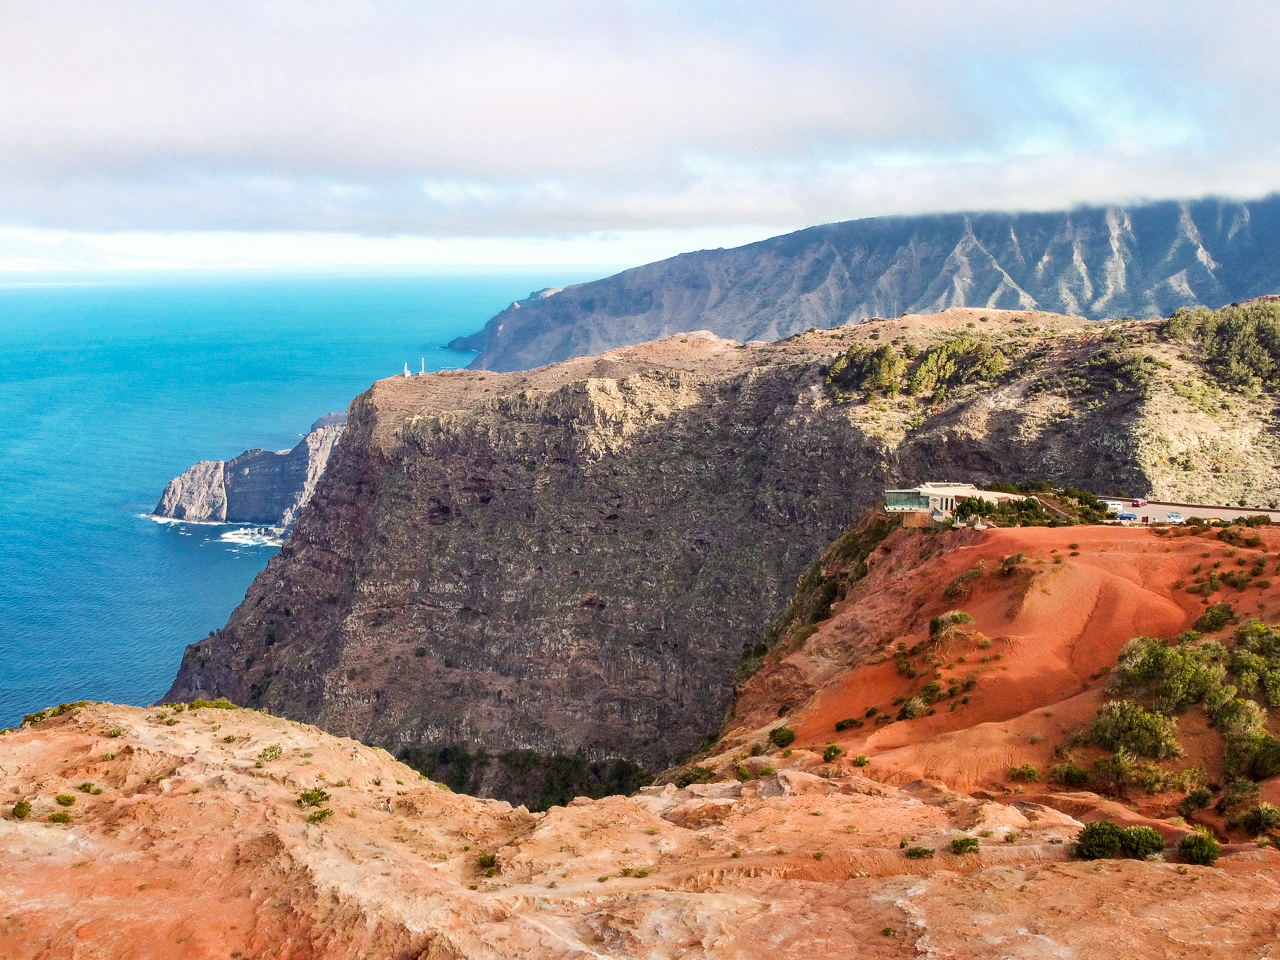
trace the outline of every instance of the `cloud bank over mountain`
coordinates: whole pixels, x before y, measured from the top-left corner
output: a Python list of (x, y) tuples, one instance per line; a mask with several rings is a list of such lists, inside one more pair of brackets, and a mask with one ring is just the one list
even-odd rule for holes
[(151, 0), (53, 0), (0, 11), (0, 225), (70, 231), (312, 231), (378, 235), (530, 237), (752, 224), (781, 229), (861, 216), (966, 209), (1045, 209), (1155, 197), (1260, 196), (1280, 187), (1280, 103), (1272, 96), (1280, 66), (1271, 53), (1280, 30), (1276, 8), (1241, 0), (1114, 4), (1088, 0), (1044, 7), (996, 0), (869, 5), (828, 2), (556, 2), (396, 3), (389, 0), (174, 3)]

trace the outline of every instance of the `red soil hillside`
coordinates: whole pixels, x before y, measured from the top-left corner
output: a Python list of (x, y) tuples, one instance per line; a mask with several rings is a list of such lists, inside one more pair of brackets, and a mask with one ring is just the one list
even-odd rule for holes
[[(1052, 763), (1053, 749), (1091, 721), (1103, 699), (1104, 679), (1126, 642), (1135, 636), (1172, 637), (1192, 626), (1210, 601), (1186, 591), (1198, 564), (1207, 572), (1219, 561), (1221, 573), (1273, 558), (1280, 547), (1280, 530), (1259, 529), (1257, 546), (1233, 548), (1215, 533), (1086, 526), (1061, 528), (967, 529), (931, 534), (902, 529), (892, 532), (867, 559), (868, 573), (808, 639), (793, 631), (743, 689), (722, 746), (767, 745), (767, 729), (784, 724), (797, 732), (796, 746), (819, 750), (830, 742), (871, 759), (863, 773), (895, 784), (930, 776), (962, 791), (1003, 786), (1011, 766), (1031, 763), (1043, 770)], [(1224, 586), (1212, 600), (1230, 602), (1241, 619), (1280, 612), (1280, 579), (1258, 578), (1243, 590)], [(930, 680), (940, 684), (942, 698), (913, 719), (896, 720), (902, 700), (918, 695)], [(1214, 775), (1213, 733), (1202, 730), (1203, 750), (1197, 750), (1196, 719), (1189, 716), (1183, 726), (1191, 741), (1186, 762), (1199, 761)], [(958, 625), (936, 645), (930, 645), (930, 619), (953, 610), (965, 611), (974, 622)], [(862, 722), (838, 733), (836, 723), (847, 718)], [(908, 651), (901, 667), (893, 654)]]

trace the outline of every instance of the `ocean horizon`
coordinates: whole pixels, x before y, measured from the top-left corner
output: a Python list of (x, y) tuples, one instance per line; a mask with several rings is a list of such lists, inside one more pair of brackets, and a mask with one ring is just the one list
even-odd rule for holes
[(425, 366), (428, 371), (466, 366), (473, 356), (444, 347), (455, 336), (472, 333), (510, 302), (537, 289), (592, 279), (598, 273), (560, 270), (538, 272), (405, 274), (366, 271), (344, 275), (237, 272), (166, 274), (0, 274), (0, 544), (0, 727), (14, 726), (27, 713), (79, 698), (146, 705), (165, 694), (178, 668), (184, 647), (221, 626), (279, 545), (242, 524), (159, 523), (148, 517), (168, 481), (199, 460), (228, 459), (249, 448), (291, 449), (319, 416), (341, 410), (376, 380)]

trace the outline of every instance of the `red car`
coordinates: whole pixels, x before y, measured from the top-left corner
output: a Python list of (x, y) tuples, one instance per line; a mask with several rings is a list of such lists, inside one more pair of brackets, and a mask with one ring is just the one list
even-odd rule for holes
[(1138, 507), (1139, 506), (1144, 506), (1148, 504), (1148, 500), (1145, 498), (1137, 498), (1132, 501), (1132, 506)]

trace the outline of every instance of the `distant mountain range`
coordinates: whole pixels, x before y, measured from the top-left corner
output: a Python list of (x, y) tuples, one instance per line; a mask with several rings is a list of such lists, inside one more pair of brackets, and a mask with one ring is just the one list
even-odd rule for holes
[(470, 368), (509, 371), (526, 369), (691, 330), (704, 329), (735, 340), (775, 340), (812, 327), (826, 328), (869, 318), (933, 312), (957, 306), (1049, 311), (1094, 319), (1163, 316), (1182, 306), (1214, 306), (1280, 291), (1280, 194), (1252, 202), (1211, 199), (1041, 213), (983, 213), (874, 218), (819, 226), (737, 248), (699, 251), (631, 269), (598, 281), (538, 292), (500, 312), (478, 333), (452, 341), (451, 347), (480, 351)]

